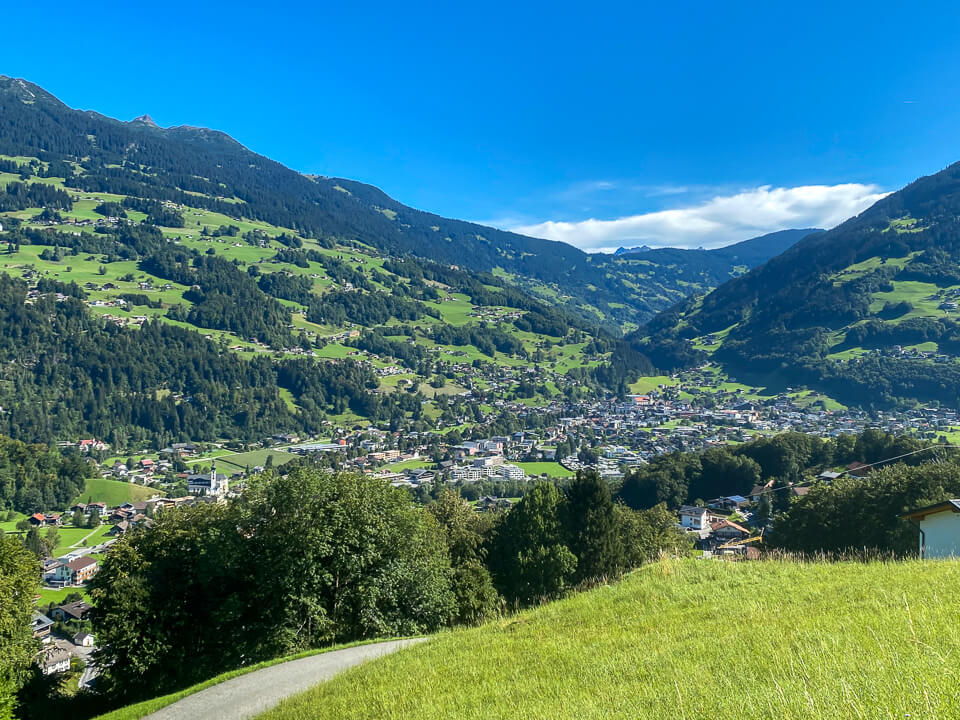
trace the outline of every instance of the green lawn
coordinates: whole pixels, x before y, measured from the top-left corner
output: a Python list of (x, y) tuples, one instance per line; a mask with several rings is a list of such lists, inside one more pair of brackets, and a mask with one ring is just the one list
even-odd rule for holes
[(41, 589), (38, 593), (39, 597), (37, 604), (45, 606), (51, 603), (61, 603), (70, 593), (78, 593), (82, 594), (88, 603), (91, 599), (85, 588), (79, 587), (69, 587), (58, 590)]
[(233, 468), (244, 470), (248, 467), (266, 466), (268, 456), (273, 456), (273, 464), (278, 466), (294, 460), (297, 456), (279, 449), (263, 449), (242, 453), (217, 457), (217, 464), (223, 468), (224, 475), (234, 471)]
[(955, 591), (960, 578), (960, 561), (825, 564), (782, 561), (735, 563), (689, 559), (651, 564), (618, 584), (607, 586), (473, 629), (440, 635), (430, 642), (360, 666), (287, 701), (260, 717), (275, 720), (381, 718), (393, 720), (519, 718), (596, 720), (711, 717), (789, 719), (960, 718), (960, 666), (954, 661), (960, 651), (960, 638), (954, 630), (960, 599)]
[[(105, 524), (93, 529), (85, 528), (63, 527), (58, 528), (59, 542), (53, 553), (54, 558), (65, 554), (72, 550), (96, 545), (106, 538), (111, 526)], [(41, 535), (47, 532), (47, 528), (40, 528)], [(82, 542), (86, 539), (85, 546)]]
[(512, 463), (523, 469), (529, 475), (537, 475), (546, 474), (550, 477), (554, 478), (567, 477), (572, 477), (575, 473), (565, 468), (557, 462), (517, 462)]
[(163, 494), (153, 489), (130, 483), (103, 478), (87, 478), (84, 491), (74, 499), (71, 504), (78, 502), (105, 502), (109, 506), (116, 506), (128, 502), (133, 502), (149, 499), (158, 495)]
[(410, 469), (427, 468), (434, 467), (434, 463), (429, 460), (416, 459), (414, 460), (409, 460), (386, 465), (385, 468), (394, 472), (401, 472)]

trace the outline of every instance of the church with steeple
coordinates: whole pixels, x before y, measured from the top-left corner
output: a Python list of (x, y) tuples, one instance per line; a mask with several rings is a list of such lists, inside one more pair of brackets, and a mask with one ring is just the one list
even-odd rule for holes
[(187, 476), (187, 492), (191, 495), (196, 495), (218, 497), (224, 496), (228, 491), (228, 479), (224, 474), (217, 474), (215, 460), (211, 465), (211, 470), (209, 474), (196, 474)]

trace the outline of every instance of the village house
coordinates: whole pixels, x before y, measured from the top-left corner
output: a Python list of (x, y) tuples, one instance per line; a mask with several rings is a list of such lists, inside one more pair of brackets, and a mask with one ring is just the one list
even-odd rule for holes
[(711, 523), (710, 527), (714, 541), (718, 543), (723, 543), (735, 540), (743, 540), (750, 536), (750, 531), (740, 525), (729, 520), (725, 519)]
[(905, 513), (900, 516), (909, 520), (919, 528), (919, 556), (924, 559), (956, 557), (960, 555), (960, 499), (951, 499)]
[(709, 514), (706, 508), (695, 506), (682, 506), (679, 511), (679, 519), (681, 528), (700, 531), (708, 527), (709, 523)]
[(99, 569), (97, 561), (89, 557), (81, 557), (59, 564), (55, 570), (54, 577), (55, 581), (65, 586), (70, 585), (74, 586), (83, 584), (97, 573)]
[(31, 628), (33, 637), (47, 644), (50, 640), (50, 633), (53, 622), (50, 618), (38, 612), (34, 612), (31, 621)]
[(37, 661), (43, 675), (47, 676), (54, 674), (67, 672), (70, 667), (70, 654), (65, 650), (57, 646), (53, 646), (43, 650), (38, 656)]
[(74, 620), (77, 621), (83, 621), (88, 619), (92, 606), (84, 601), (77, 601), (60, 606), (54, 609), (51, 613), (54, 619), (62, 622)]

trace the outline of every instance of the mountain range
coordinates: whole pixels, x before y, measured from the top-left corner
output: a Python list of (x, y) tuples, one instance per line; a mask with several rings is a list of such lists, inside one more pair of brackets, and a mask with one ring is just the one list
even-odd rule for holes
[[(10, 310), (0, 316), (0, 357), (7, 369), (0, 379), (0, 432), (30, 440), (118, 432), (140, 438), (256, 437), (270, 428), (315, 432), (330, 420), (430, 425), (465, 422), (465, 410), (444, 396), (460, 393), (480, 400), (473, 419), (496, 417), (495, 400), (534, 404), (624, 388), (641, 373), (672, 372), (712, 362), (731, 376), (773, 386), (809, 386), (849, 404), (878, 408), (932, 402), (960, 403), (960, 327), (954, 318), (960, 297), (959, 166), (917, 181), (832, 230), (788, 229), (717, 249), (642, 248), (605, 255), (411, 209), (370, 185), (341, 178), (304, 175), (248, 150), (224, 133), (190, 126), (161, 128), (146, 114), (128, 123), (68, 107), (42, 89), (23, 80), (0, 77), (0, 221), (7, 246), (0, 289)], [(121, 329), (133, 323), (146, 329), (138, 338)], [(517, 370), (532, 362), (536, 376), (524, 376)], [(305, 362), (300, 353), (323, 358), (327, 363)]]
[(341, 178), (303, 175), (244, 148), (223, 132), (191, 127), (159, 128), (147, 114), (125, 124), (94, 112), (75, 111), (41, 88), (23, 80), (0, 77), (0, 155), (82, 160), (75, 185), (80, 189), (171, 201), (270, 223), (313, 237), (362, 242), (394, 256), (412, 255), (501, 275), (534, 295), (611, 328), (643, 322), (694, 291), (707, 290), (782, 251), (781, 238), (757, 238), (742, 256), (733, 257), (710, 250), (709, 261), (694, 251), (655, 251), (658, 255), (644, 257), (592, 255), (564, 243), (534, 238), (436, 215), (404, 206), (373, 186)]

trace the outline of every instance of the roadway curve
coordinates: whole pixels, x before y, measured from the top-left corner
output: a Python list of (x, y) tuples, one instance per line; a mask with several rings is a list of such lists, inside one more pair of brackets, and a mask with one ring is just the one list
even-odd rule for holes
[(324, 653), (279, 664), (245, 674), (190, 695), (147, 716), (147, 720), (241, 720), (253, 717), (270, 709), (289, 696), (302, 692), (332, 677), (342, 671), (365, 661), (385, 655), (424, 640), (420, 638), (385, 642), (358, 646)]

